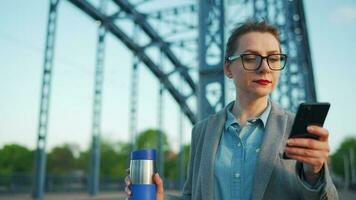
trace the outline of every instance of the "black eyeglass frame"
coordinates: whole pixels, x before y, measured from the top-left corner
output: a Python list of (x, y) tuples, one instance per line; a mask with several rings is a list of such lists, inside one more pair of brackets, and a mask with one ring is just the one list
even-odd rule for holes
[[(273, 70), (274, 71), (280, 71), (284, 69), (286, 65), (288, 57), (286, 54), (272, 54), (265, 56), (264, 56), (257, 54), (239, 54), (241, 55), (236, 55), (228, 56), (226, 59), (227, 61), (232, 62), (237, 59), (240, 58), (241, 58), (242, 65), (245, 70), (250, 71), (255, 71), (259, 70), (262, 64), (264, 58), (265, 60), (266, 58), (269, 69)], [(249, 56), (252, 55), (257, 56), (261, 58), (261, 60), (257, 68), (255, 69), (249, 69), (245, 68), (244, 64), (244, 60), (243, 57), (245, 56)], [(271, 56), (275, 56), (276, 55), (280, 55), (278, 56), (284, 57), (285, 63), (284, 61), (284, 65), (281, 68), (277, 69), (272, 68), (269, 63), (269, 59), (267, 59)]]

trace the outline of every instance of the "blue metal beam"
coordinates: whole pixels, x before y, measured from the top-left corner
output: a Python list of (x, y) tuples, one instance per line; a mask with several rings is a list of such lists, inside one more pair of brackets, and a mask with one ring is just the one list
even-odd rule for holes
[(54, 56), (55, 38), (56, 27), (57, 17), (57, 9), (59, 0), (50, 0), (50, 6), (47, 25), (46, 46), (45, 45), (44, 59), (43, 72), (41, 93), (40, 108), (39, 119), (38, 132), (37, 147), (36, 152), (35, 177), (34, 175), (35, 182), (34, 186), (33, 195), (34, 199), (41, 200), (43, 199), (45, 188), (46, 158), (46, 139), (48, 128), (49, 108), (51, 88), (52, 72)]
[(224, 0), (199, 0), (199, 73), (198, 114), (198, 120), (206, 118), (209, 115), (223, 108), (225, 104), (225, 87), (223, 70), (224, 38)]
[(178, 58), (173, 52), (170, 48), (168, 44), (167, 44), (153, 27), (149, 24), (144, 15), (138, 12), (128, 1), (114, 0), (113, 0), (121, 9), (129, 15), (133, 17), (134, 22), (141, 27), (144, 32), (150, 37), (153, 43), (159, 44), (160, 47), (162, 51), (172, 63), (175, 67), (184, 69), (180, 71), (183, 78), (188, 84), (193, 91), (196, 91), (196, 85), (193, 80), (188, 73), (188, 69), (180, 62)]
[(104, 70), (105, 36), (106, 32), (105, 27), (101, 25), (98, 30), (98, 36), (96, 58), (96, 64), (94, 92), (93, 114), (92, 123), (92, 135), (91, 158), (90, 162), (89, 189), (89, 194), (92, 196), (96, 195), (99, 191), (100, 173), (100, 153), (101, 119), (102, 97), (102, 91), (104, 76)]
[(253, 8), (252, 12), (253, 16), (259, 20), (265, 19), (279, 27), (282, 51), (288, 55), (288, 61), (286, 69), (282, 71), (279, 83), (276, 90), (272, 94), (272, 98), (277, 101), (286, 109), (293, 111), (295, 112), (300, 102), (308, 101), (309, 102), (315, 102), (317, 98), (315, 90), (314, 77), (309, 46), (308, 36), (302, 0), (292, 0), (288, 1), (276, 0), (249, 0), (249, 2), (253, 4)]
[[(120, 40), (133, 52), (137, 55), (140, 59), (151, 71), (165, 86), (166, 89), (170, 92), (172, 96), (181, 107), (183, 111), (190, 121), (194, 124), (197, 120), (195, 113), (193, 113), (192, 109), (188, 106), (187, 102), (187, 98), (178, 91), (165, 73), (158, 67), (136, 42), (127, 35), (101, 12), (90, 3), (84, 0), (67, 0), (76, 6), (95, 20), (102, 21), (108, 32), (110, 32), (116, 37)], [(153, 33), (153, 29), (145, 25), (146, 29), (152, 29), (152, 30), (148, 31), (152, 37), (156, 38), (156, 41), (161, 45), (161, 49), (164, 54), (171, 58), (171, 62), (178, 68), (183, 68), (179, 71), (186, 81), (194, 94), (196, 91), (196, 86), (186, 69), (178, 60), (178, 59), (173, 52), (169, 50), (169, 46), (156, 34), (158, 33)], [(140, 17), (137, 19), (138, 14), (136, 14), (136, 21), (145, 19)], [(121, 1), (119, 2), (115, 1), (121, 6)], [(125, 3), (126, 10), (129, 9)]]

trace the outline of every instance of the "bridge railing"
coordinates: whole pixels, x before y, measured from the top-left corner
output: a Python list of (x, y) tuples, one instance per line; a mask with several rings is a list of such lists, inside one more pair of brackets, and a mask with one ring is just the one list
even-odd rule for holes
[[(45, 188), (45, 192), (56, 193), (69, 193), (88, 192), (88, 177), (84, 175), (58, 175), (50, 174), (46, 176)], [(33, 175), (29, 173), (14, 173), (9, 175), (0, 174), (0, 194), (31, 193), (33, 184)], [(120, 192), (124, 191), (125, 184), (124, 181), (124, 177), (100, 177), (100, 191), (105, 192)], [(177, 180), (165, 179), (164, 182), (166, 190), (171, 190), (180, 191), (178, 178)], [(338, 189), (344, 189), (343, 178), (334, 176), (333, 179), (335, 184)], [(356, 183), (351, 183), (348, 188), (356, 192)]]
[[(46, 176), (45, 187), (45, 192), (56, 192), (60, 193), (81, 192), (88, 192), (88, 177), (85, 175), (80, 176), (76, 175), (59, 175), (49, 174)], [(31, 193), (33, 188), (33, 175), (29, 173), (14, 173), (8, 175), (4, 174), (0, 174), (0, 194), (19, 193)], [(123, 191), (125, 186), (124, 177), (100, 177), (100, 191), (106, 192)], [(165, 189), (170, 190), (180, 190), (178, 180), (172, 180), (164, 179)]]

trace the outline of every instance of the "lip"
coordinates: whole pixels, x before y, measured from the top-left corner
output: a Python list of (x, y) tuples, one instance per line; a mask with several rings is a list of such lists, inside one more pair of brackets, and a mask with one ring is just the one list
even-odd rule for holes
[(273, 82), (270, 81), (265, 79), (260, 79), (252, 81), (260, 85), (267, 85)]

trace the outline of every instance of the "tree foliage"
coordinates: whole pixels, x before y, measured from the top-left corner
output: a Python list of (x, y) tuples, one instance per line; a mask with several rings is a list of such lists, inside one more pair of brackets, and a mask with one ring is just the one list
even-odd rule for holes
[(0, 173), (5, 174), (10, 174), (16, 172), (31, 172), (33, 167), (34, 157), (34, 152), (30, 150), (23, 146), (16, 144), (8, 144), (10, 145), (6, 145), (1, 149), (0, 150)]
[[(331, 162), (332, 168), (334, 173), (340, 176), (344, 176), (344, 157), (347, 156), (349, 160), (350, 152), (351, 151), (353, 151), (354, 158), (354, 162), (356, 162), (356, 137), (349, 137), (345, 139), (344, 140), (340, 146), (337, 150), (331, 157)], [(356, 169), (352, 169), (355, 170), (356, 170)]]
[[(107, 139), (102, 139), (100, 143), (100, 175), (103, 176), (125, 176), (126, 170), (129, 166), (130, 145), (126, 143), (120, 142), (115, 143)], [(78, 169), (85, 171), (87, 174), (89, 171), (89, 162), (91, 158), (90, 149), (81, 152), (79, 158), (77, 159), (77, 163)]]
[(126, 170), (129, 166), (130, 159), (131, 145), (131, 144), (119, 142), (118, 145), (118, 151), (117, 149), (118, 154), (119, 164), (118, 162), (116, 166), (114, 166), (115, 171), (116, 169), (116, 174), (117, 174), (122, 177), (126, 175)]
[(121, 142), (117, 143), (110, 142), (109, 140), (105, 140), (101, 142), (101, 153), (100, 174), (103, 176), (124, 176), (129, 165), (129, 145)]
[[(54, 147), (47, 155), (47, 173), (55, 175), (68, 175), (74, 172), (80, 171), (83, 174), (88, 174), (89, 170), (89, 165), (91, 157), (90, 148), (81, 152), (77, 145), (69, 144), (65, 144)], [(126, 175), (126, 170), (129, 166), (130, 162), (130, 154), (132, 150), (132, 147), (130, 143), (120, 142), (114, 142), (106, 138), (100, 140), (100, 175), (105, 176), (122, 177)], [(0, 173), (4, 174), (8, 174), (20, 172), (24, 172), (31, 173), (34, 165), (34, 151), (31, 151), (25, 147), (15, 144), (5, 145), (0, 151)], [(170, 179), (178, 179), (179, 161), (180, 152), (177, 153), (171, 150), (166, 133), (162, 132), (163, 142), (165, 172), (164, 177)], [(161, 133), (155, 129), (148, 129), (138, 134), (136, 140), (138, 149), (151, 148), (158, 149), (158, 140)], [(184, 172), (187, 168), (188, 159), (189, 153), (189, 145), (185, 145), (183, 149), (184, 161)]]
[[(154, 148), (158, 149), (160, 131), (155, 129), (147, 129), (139, 134), (136, 139), (138, 149), (150, 148)], [(169, 150), (170, 148), (168, 141), (167, 136), (163, 131), (162, 133), (163, 149), (165, 152)]]
[(48, 173), (53, 174), (63, 175), (73, 171), (77, 169), (77, 162), (75, 156), (74, 158), (74, 153), (75, 149), (73, 147), (75, 146), (68, 144), (64, 144), (64, 145), (53, 148), (47, 157), (47, 169)]

